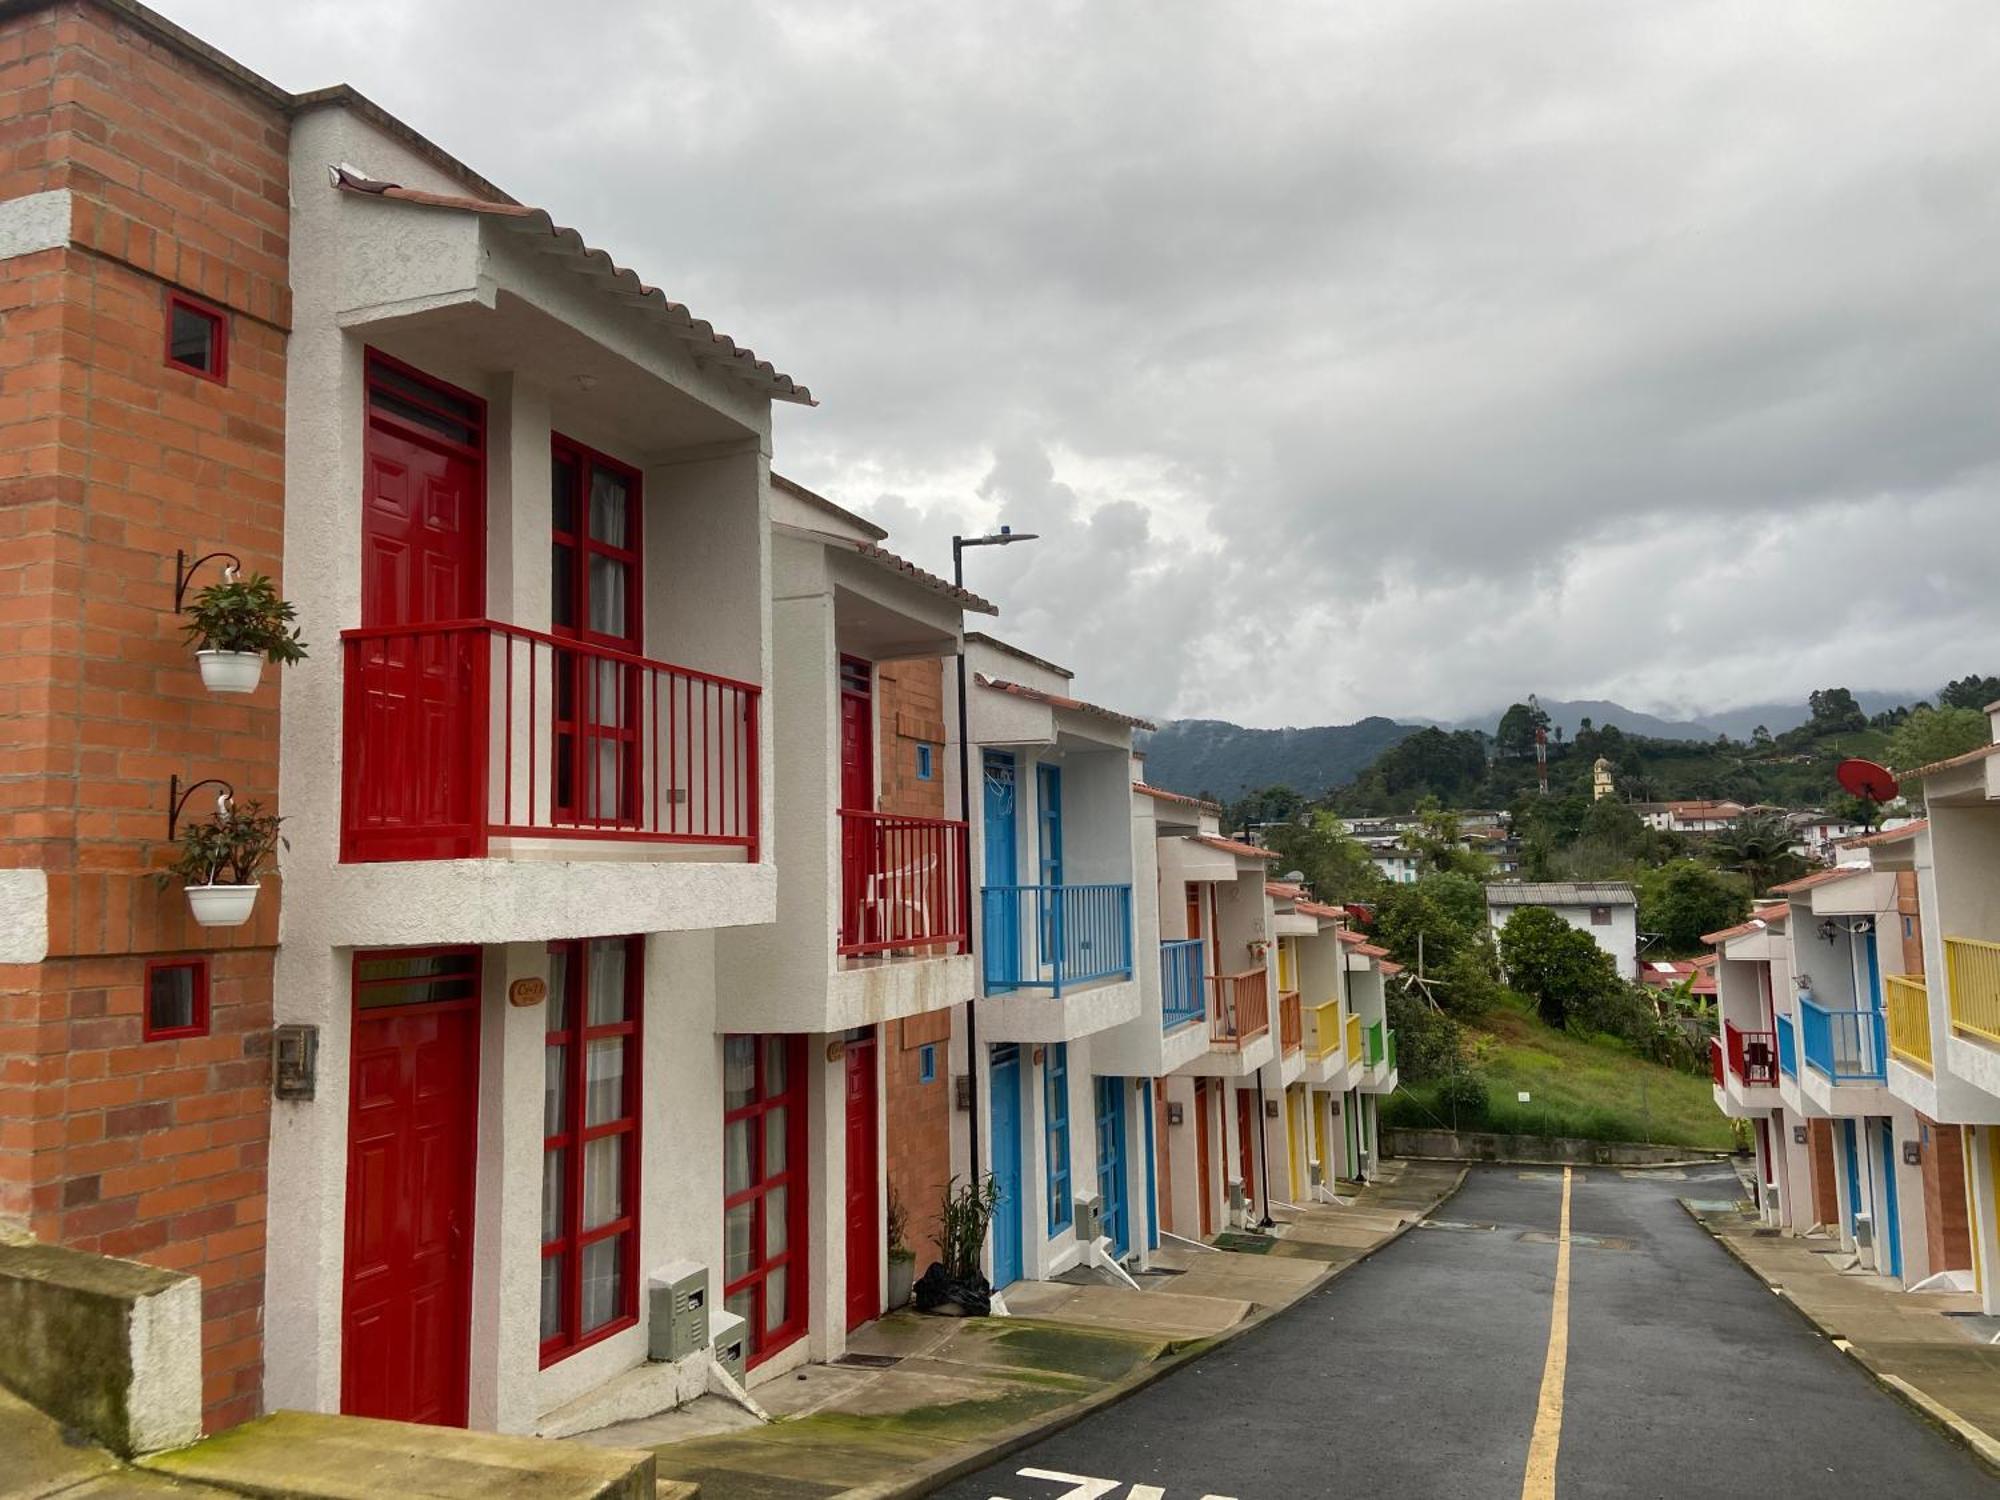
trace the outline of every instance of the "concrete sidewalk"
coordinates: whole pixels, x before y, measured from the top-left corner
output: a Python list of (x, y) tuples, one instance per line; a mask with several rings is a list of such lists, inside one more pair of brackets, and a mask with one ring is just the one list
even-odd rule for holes
[(1296, 1301), (1414, 1224), (1457, 1187), (1465, 1171), (1445, 1164), (1389, 1161), (1379, 1182), (1358, 1191), (1351, 1205), (1273, 1209), (1274, 1232), (1251, 1240), (1255, 1250), (1166, 1249), (1135, 1291), (1086, 1271), (1055, 1282), (1016, 1284), (1006, 1290), (1009, 1317), (966, 1321), (895, 1313), (855, 1335), (847, 1359), (760, 1386), (753, 1396), (776, 1419), (766, 1424), (712, 1397), (658, 1417), (620, 1424), (569, 1441), (655, 1451), (660, 1476), (699, 1483), (703, 1500), (758, 1500), (779, 1496), (891, 1497), (922, 1493), (1129, 1394)]
[(1682, 1199), (1683, 1206), (1744, 1265), (1801, 1312), (1823, 1335), (1867, 1369), (1878, 1381), (1964, 1441), (1988, 1465), (2000, 1471), (2000, 1347), (1985, 1343), (1996, 1332), (1995, 1320), (1980, 1317), (1978, 1298), (1970, 1293), (1904, 1291), (1887, 1277), (1841, 1268), (1845, 1259), (1830, 1240), (1787, 1236), (1763, 1226), (1747, 1205), (1730, 1208)]

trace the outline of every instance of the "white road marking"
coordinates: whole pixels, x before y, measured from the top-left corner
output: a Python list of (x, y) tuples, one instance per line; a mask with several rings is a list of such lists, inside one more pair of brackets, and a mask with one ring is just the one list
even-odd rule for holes
[[(1124, 1481), (1031, 1468), (1016, 1471), (1019, 1477), (1072, 1485), (1058, 1496), (1042, 1497), (1042, 1500), (1104, 1500), (1115, 1495)], [(1126, 1492), (1125, 1500), (1164, 1500), (1165, 1492), (1161, 1486), (1134, 1482)], [(1235, 1497), (1210, 1494), (1203, 1495), (1202, 1500), (1235, 1500)], [(990, 1500), (1009, 1500), (1009, 1497), (995, 1495)]]

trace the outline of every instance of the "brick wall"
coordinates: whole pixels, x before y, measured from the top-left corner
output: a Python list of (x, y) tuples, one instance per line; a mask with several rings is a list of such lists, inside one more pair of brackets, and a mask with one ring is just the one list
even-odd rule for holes
[[(259, 1406), (271, 972), (279, 884), (268, 881), (253, 923), (230, 932), (193, 927), (181, 892), (154, 873), (173, 858), (166, 836), (167, 777), (228, 779), (242, 799), (273, 803), (277, 777), (277, 673), (252, 697), (215, 698), (204, 691), (173, 611), (174, 553), (231, 550), (252, 570), (282, 577), (284, 337), (289, 314), (286, 116), (268, 93), (84, 0), (70, 0), (0, 21), (0, 199), (65, 187), (72, 193), (71, 245), (0, 263), (0, 805), (0, 866), (45, 869), (49, 878), (50, 958), (41, 965), (0, 969), (0, 1214), (48, 1240), (193, 1272), (204, 1281), (205, 1405), (211, 1428), (252, 1416)], [(209, 1035), (144, 1042), (140, 995), (148, 955), (211, 955)], [(164, 364), (167, 288), (192, 292), (229, 314), (228, 381), (222, 385)]]
[[(878, 724), (880, 811), (911, 816), (936, 817), (957, 816), (956, 808), (948, 812), (945, 805), (945, 731), (942, 698), (943, 662), (936, 659), (883, 663), (877, 668), (876, 689)], [(928, 780), (918, 778), (918, 746), (930, 746), (932, 774)]]
[(1931, 1271), (1973, 1268), (1965, 1175), (1965, 1139), (1963, 1127), (1938, 1123), (1919, 1113), (1922, 1145), (1922, 1172), (1926, 1233)]
[[(949, 1150), (951, 1115), (949, 1048), (952, 1012), (941, 1010), (885, 1026), (886, 1145), (888, 1184), (909, 1212), (908, 1243), (916, 1255), (918, 1275), (937, 1257), (937, 1209), (952, 1169)], [(881, 810), (910, 816), (943, 817), (957, 813), (946, 809), (941, 660), (933, 659), (880, 664), (876, 680)], [(926, 781), (917, 777), (917, 745), (931, 745), (932, 777)], [(935, 1045), (935, 1081), (921, 1082), (922, 1047)]]

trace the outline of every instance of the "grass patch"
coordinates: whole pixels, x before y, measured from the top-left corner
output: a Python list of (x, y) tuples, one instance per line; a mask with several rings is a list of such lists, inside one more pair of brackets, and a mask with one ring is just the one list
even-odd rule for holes
[[(1467, 1023), (1467, 1039), (1488, 1085), (1489, 1109), (1481, 1122), (1460, 1119), (1461, 1128), (1727, 1150), (1735, 1145), (1729, 1122), (1716, 1109), (1709, 1079), (1652, 1064), (1615, 1039), (1553, 1030), (1542, 1023), (1528, 1005), (1511, 1000)], [(1404, 1086), (1380, 1105), (1383, 1125), (1408, 1128), (1451, 1128), (1451, 1112), (1437, 1107), (1435, 1083)], [(1519, 1104), (1516, 1095), (1524, 1090), (1532, 1095), (1530, 1104)]]

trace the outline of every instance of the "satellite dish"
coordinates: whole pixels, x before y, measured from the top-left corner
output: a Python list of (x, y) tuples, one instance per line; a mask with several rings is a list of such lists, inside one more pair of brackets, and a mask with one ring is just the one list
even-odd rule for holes
[(1836, 777), (1842, 788), (1859, 798), (1878, 803), (1885, 803), (1893, 800), (1899, 795), (1900, 789), (1896, 778), (1884, 767), (1868, 760), (1852, 758), (1843, 761), (1836, 767)]

